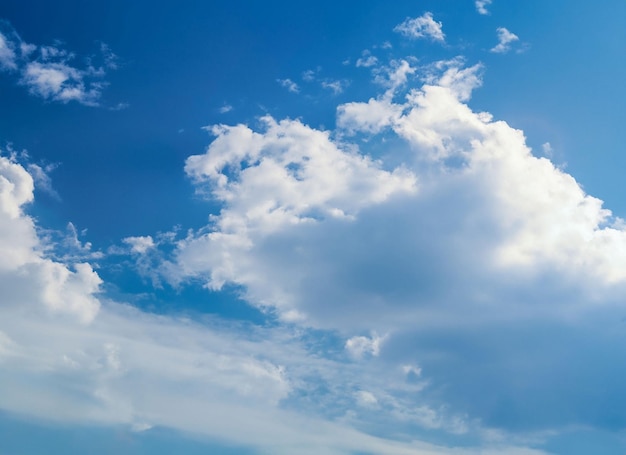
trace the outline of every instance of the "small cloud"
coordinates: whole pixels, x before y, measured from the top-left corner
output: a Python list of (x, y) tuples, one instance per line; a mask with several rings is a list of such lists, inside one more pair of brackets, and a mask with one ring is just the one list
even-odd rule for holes
[(335, 95), (339, 94), (343, 92), (348, 83), (347, 81), (336, 80), (334, 81), (323, 81), (321, 85), (322, 85), (323, 88), (331, 90)]
[(364, 355), (368, 354), (375, 357), (379, 355), (382, 342), (386, 339), (386, 336), (380, 337), (374, 332), (371, 337), (361, 336), (356, 336), (347, 340), (345, 344), (345, 348), (352, 357), (358, 359), (362, 358)]
[(421, 377), (422, 373), (422, 369), (418, 366), (414, 365), (404, 365), (402, 368), (403, 371), (407, 380), (410, 381), (414, 381)]
[(110, 107), (109, 110), (116, 111), (124, 110), (130, 107), (130, 104), (126, 102), (120, 102), (114, 106)]
[(316, 72), (313, 70), (307, 70), (302, 73), (302, 79), (307, 82), (311, 82), (314, 81)]
[(112, 51), (109, 46), (105, 43), (100, 43), (100, 49), (102, 56), (104, 60), (104, 66), (109, 69), (113, 70), (118, 68), (118, 63), (119, 57), (114, 53)]
[(547, 142), (543, 144), (542, 145), (542, 151), (545, 156), (549, 158), (551, 158), (553, 155), (554, 150), (553, 149), (550, 143), (551, 142)]
[(394, 31), (413, 39), (428, 38), (434, 41), (444, 42), (445, 38), (445, 35), (442, 30), (442, 23), (434, 20), (432, 13), (428, 12), (419, 17), (413, 19), (409, 18), (405, 19), (405, 21), (395, 27)]
[(219, 108), (219, 112), (223, 114), (227, 113), (233, 110), (233, 106), (228, 104), (226, 104)]
[(503, 27), (498, 27), (497, 31), (499, 43), (494, 47), (490, 51), (494, 53), (501, 53), (503, 54), (509, 52), (511, 48), (511, 43), (519, 41), (519, 37), (507, 29)]
[(144, 422), (138, 422), (140, 423), (136, 423), (132, 424), (131, 429), (134, 432), (143, 432), (149, 430), (153, 428), (153, 427), (154, 426)]
[(378, 401), (376, 397), (373, 393), (364, 390), (360, 390), (355, 393), (355, 397), (356, 401), (359, 406), (369, 408), (378, 406)]
[(300, 90), (298, 85), (290, 79), (288, 78), (286, 79), (277, 79), (277, 82), (287, 89), (290, 92), (295, 93), (299, 93)]
[(357, 60), (356, 63), (356, 67), (370, 67), (375, 66), (378, 62), (378, 58), (372, 55), (371, 55), (370, 51), (366, 50), (365, 49), (362, 53), (362, 57)]
[(128, 237), (123, 239), (123, 242), (131, 247), (131, 252), (134, 253), (143, 254), (150, 249), (154, 248), (155, 244), (153, 238), (150, 236), (137, 236), (135, 237)]
[(479, 14), (484, 15), (488, 15), (489, 11), (487, 10), (487, 6), (489, 6), (492, 2), (492, 0), (476, 0), (475, 3), (476, 8)]

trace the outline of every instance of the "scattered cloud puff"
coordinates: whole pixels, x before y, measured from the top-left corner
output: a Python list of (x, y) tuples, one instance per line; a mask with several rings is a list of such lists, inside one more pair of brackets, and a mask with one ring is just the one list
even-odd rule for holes
[(376, 397), (372, 392), (361, 390), (357, 392), (356, 391), (355, 396), (356, 400), (359, 406), (366, 407), (375, 407), (378, 405), (378, 401)]
[(223, 114), (230, 112), (233, 110), (233, 106), (228, 104), (226, 104), (219, 108), (219, 112)]
[(123, 239), (123, 242), (131, 247), (131, 253), (145, 254), (149, 249), (155, 248), (155, 244), (153, 238), (150, 236), (137, 236), (135, 237), (128, 237)]
[(359, 359), (368, 354), (374, 356), (379, 356), (381, 345), (385, 339), (385, 337), (381, 337), (374, 333), (371, 337), (361, 336), (356, 336), (347, 340), (345, 344), (345, 348), (352, 357)]
[(445, 36), (442, 30), (442, 23), (434, 20), (432, 13), (426, 11), (422, 16), (415, 18), (408, 18), (403, 22), (395, 27), (394, 31), (413, 39), (427, 38), (434, 41), (445, 42)]
[(51, 46), (40, 46), (23, 42), (15, 31), (8, 33), (0, 33), (0, 67), (20, 74), (19, 83), (27, 87), (30, 93), (47, 100), (65, 103), (75, 101), (88, 106), (97, 106), (103, 90), (107, 83), (103, 80), (108, 71), (117, 68), (117, 57), (107, 45), (101, 43), (98, 58), (103, 62), (99, 65), (94, 65), (94, 56), (86, 58), (83, 65), (76, 65), (76, 55), (63, 48), (62, 43), (58, 42)]
[(302, 79), (307, 82), (311, 82), (315, 80), (316, 72), (317, 71), (313, 70), (310, 69), (305, 71), (302, 74)]
[(335, 95), (343, 93), (345, 89), (349, 84), (349, 82), (345, 80), (325, 80), (321, 82), (322, 87), (325, 89), (331, 90)]
[(359, 67), (367, 67), (365, 68), (376, 66), (378, 63), (378, 58), (372, 55), (370, 51), (366, 50), (364, 50), (361, 57), (356, 61), (356, 66)]
[(484, 15), (488, 15), (489, 13), (488, 9), (487, 8), (492, 2), (492, 0), (476, 0), (475, 2), (475, 6), (479, 14)]
[(498, 39), (499, 41), (497, 45), (493, 47), (490, 51), (494, 53), (508, 53), (511, 49), (511, 44), (515, 42), (519, 41), (519, 37), (507, 29), (503, 27), (499, 27), (497, 30)]
[(286, 79), (277, 79), (277, 81), (280, 85), (284, 87), (290, 92), (295, 93), (299, 93), (300, 89), (297, 83), (288, 78)]

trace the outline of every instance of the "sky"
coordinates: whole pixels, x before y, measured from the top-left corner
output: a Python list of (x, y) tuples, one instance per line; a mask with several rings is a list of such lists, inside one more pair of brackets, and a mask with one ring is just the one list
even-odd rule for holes
[(625, 155), (626, 3), (616, 0), (597, 4), (580, 0), (329, 1), (129, 2), (5, 0), (0, 4), (0, 455), (67, 454), (189, 454), (472, 455), (623, 454), (626, 450), (626, 202), (622, 190)]

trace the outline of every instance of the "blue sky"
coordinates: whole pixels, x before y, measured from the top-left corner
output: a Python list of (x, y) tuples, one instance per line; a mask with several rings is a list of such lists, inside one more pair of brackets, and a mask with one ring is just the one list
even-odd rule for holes
[(585, 1), (383, 1), (253, 2), (106, 2), (5, 0), (0, 7), (0, 455), (58, 453), (383, 454), (623, 454), (626, 449), (625, 343), (626, 339), (626, 201), (621, 193), (626, 89), (626, 4), (616, 0), (599, 6)]

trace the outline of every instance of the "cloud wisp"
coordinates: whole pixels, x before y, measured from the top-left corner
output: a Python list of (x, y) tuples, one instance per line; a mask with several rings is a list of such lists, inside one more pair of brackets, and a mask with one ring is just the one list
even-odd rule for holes
[(508, 53), (511, 49), (513, 43), (519, 41), (519, 37), (502, 26), (497, 29), (498, 40), (498, 44), (489, 50), (490, 52), (503, 54)]

